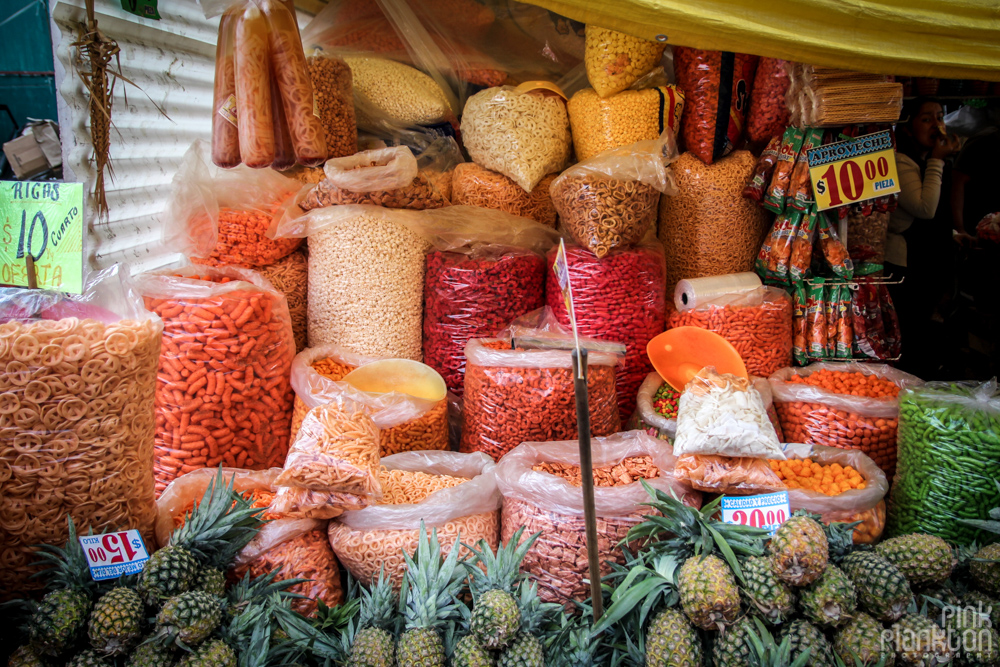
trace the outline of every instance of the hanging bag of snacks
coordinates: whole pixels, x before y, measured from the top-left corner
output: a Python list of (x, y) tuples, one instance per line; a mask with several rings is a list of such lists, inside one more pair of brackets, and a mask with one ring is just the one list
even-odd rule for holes
[(600, 97), (607, 98), (623, 91), (658, 65), (666, 48), (664, 44), (635, 37), (623, 33), (588, 24), (585, 29), (585, 65), (588, 79), (591, 85)]
[(790, 114), (786, 102), (786, 96), (790, 83), (785, 61), (772, 58), (761, 58), (755, 74), (747, 120), (747, 137), (751, 143), (761, 144), (776, 136), (780, 136), (789, 124)]
[(0, 552), (0, 588), (6, 593), (24, 593), (40, 586), (33, 581), (36, 544), (64, 544), (68, 535), (67, 515), (71, 516), (80, 535), (135, 528), (151, 546), (156, 512), (153, 481), (154, 395), (162, 322), (145, 310), (132, 288), (127, 268), (118, 265), (88, 275), (79, 296), (36, 290), (0, 288), (0, 365), (6, 370), (0, 377), (0, 456), (3, 461), (0, 477)]
[(307, 64), (314, 91), (316, 106), (324, 131), (328, 158), (337, 158), (349, 156), (357, 152), (358, 145), (357, 128), (354, 108), (352, 74), (350, 68), (344, 60), (327, 53), (320, 49), (315, 49), (307, 59)]
[(163, 318), (164, 328), (156, 385), (156, 411), (155, 474), (158, 495), (175, 477), (198, 468), (224, 466), (259, 470), (282, 464), (288, 445), (293, 393), (288, 380), (295, 347), (286, 299), (259, 274), (246, 268), (192, 266), (140, 275), (137, 285), (148, 309)]

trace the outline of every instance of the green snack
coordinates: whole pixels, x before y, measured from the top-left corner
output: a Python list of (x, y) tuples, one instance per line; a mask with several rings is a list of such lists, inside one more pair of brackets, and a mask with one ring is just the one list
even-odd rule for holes
[(960, 523), (958, 519), (986, 519), (989, 515), (989, 510), (1000, 505), (1000, 494), (994, 481), (1000, 478), (1000, 396), (995, 379), (979, 385), (968, 383), (931, 383), (901, 391), (898, 436), (898, 463), (889, 503), (886, 536), (890, 537), (920, 532), (931, 534), (961, 545), (996, 541), (996, 536)]

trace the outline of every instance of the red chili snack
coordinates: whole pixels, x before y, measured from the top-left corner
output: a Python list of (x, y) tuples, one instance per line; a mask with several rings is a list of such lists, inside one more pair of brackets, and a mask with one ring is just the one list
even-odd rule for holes
[(808, 357), (819, 359), (826, 357), (827, 351), (826, 309), (824, 299), (825, 290), (824, 279), (817, 279), (816, 283), (809, 286), (806, 311), (807, 327), (807, 340), (808, 344), (807, 353)]
[(792, 282), (800, 282), (806, 278), (809, 272), (812, 260), (813, 244), (819, 214), (814, 208), (806, 213), (795, 232), (792, 242), (789, 271)]
[(796, 160), (788, 187), (786, 207), (790, 206), (802, 211), (806, 211), (813, 200), (813, 196), (808, 161), (808, 151), (821, 145), (823, 137), (823, 129), (813, 128), (806, 131), (802, 146)]
[[(632, 249), (613, 252), (601, 259), (585, 248), (570, 245), (566, 249), (566, 258), (573, 291), (574, 307), (578, 330), (581, 336), (605, 340), (626, 341), (625, 361), (615, 374), (620, 414), (623, 423), (628, 420), (635, 408), (638, 387), (653, 368), (646, 354), (647, 342), (663, 331), (666, 310), (665, 265), (660, 243), (652, 243)], [(555, 272), (552, 268), (557, 253), (549, 251), (546, 296), (547, 303), (563, 326), (570, 327), (569, 318)]]
[(778, 159), (782, 137), (778, 133), (770, 141), (762, 153), (755, 167), (753, 176), (750, 182), (743, 191), (742, 197), (760, 202), (764, 195), (764, 191), (770, 181)]
[(853, 277), (853, 265), (846, 247), (839, 238), (835, 225), (824, 211), (817, 214), (819, 218), (818, 225), (819, 242), (825, 259), (837, 276), (849, 280)]
[(805, 283), (794, 283), (793, 288), (793, 354), (796, 364), (803, 365), (808, 363), (808, 342), (807, 295)]
[(801, 147), (804, 136), (804, 131), (793, 126), (786, 129), (783, 136), (777, 164), (775, 168), (770, 182), (765, 192), (764, 208), (778, 214), (784, 211), (786, 194), (789, 188), (791, 178), (797, 156)]
[(139, 290), (144, 296), (146, 308), (163, 318), (164, 329), (156, 389), (155, 474), (157, 495), (178, 475), (200, 468), (223, 465), (234, 468), (262, 469), (281, 465), (287, 452), (293, 395), (289, 378), (295, 348), (286, 299), (256, 272), (230, 267), (189, 266), (174, 272), (145, 274), (139, 278)]
[(786, 68), (786, 61), (767, 57), (760, 59), (754, 79), (747, 121), (747, 136), (750, 142), (760, 144), (775, 135), (779, 135), (789, 123), (790, 116), (785, 97), (790, 81)]

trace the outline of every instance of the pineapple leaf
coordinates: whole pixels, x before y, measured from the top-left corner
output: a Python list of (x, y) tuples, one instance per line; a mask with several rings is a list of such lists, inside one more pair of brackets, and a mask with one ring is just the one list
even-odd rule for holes
[[(485, 540), (478, 541), (478, 547), (464, 545), (474, 556), (463, 564), (470, 576), (470, 587), (475, 598), (489, 590), (502, 590), (509, 593), (513, 591), (518, 580), (525, 576), (521, 571), (520, 566), (526, 554), (541, 534), (537, 532), (521, 542), (521, 536), (525, 530), (523, 526), (518, 529), (507, 543), (499, 546), (495, 554)], [(485, 573), (477, 564), (483, 564), (486, 568)]]
[(1000, 534), (1000, 521), (989, 520), (958, 519), (958, 522), (962, 524), (996, 534)]

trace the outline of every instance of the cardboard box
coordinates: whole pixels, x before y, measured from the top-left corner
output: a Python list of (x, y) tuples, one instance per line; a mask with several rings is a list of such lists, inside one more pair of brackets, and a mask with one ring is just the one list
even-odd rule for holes
[(44, 172), (51, 168), (61, 165), (61, 146), (55, 123), (51, 121), (42, 121), (29, 124), (25, 129), (23, 135), (3, 144), (3, 150), (14, 172), (16, 178), (20, 180), (28, 178)]

